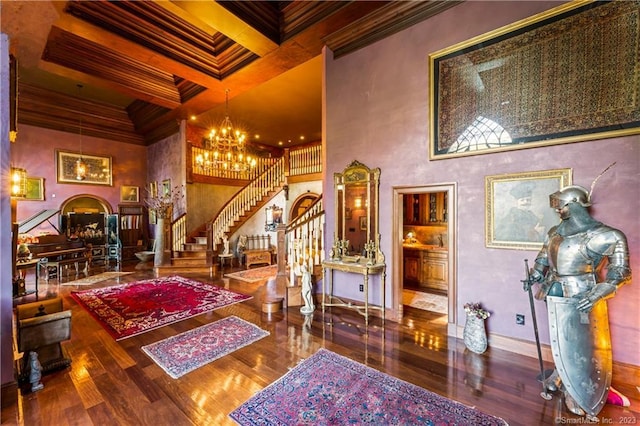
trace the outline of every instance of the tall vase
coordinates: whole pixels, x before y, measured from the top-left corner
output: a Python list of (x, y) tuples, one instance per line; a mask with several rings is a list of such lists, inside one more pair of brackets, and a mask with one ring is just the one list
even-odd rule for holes
[(485, 352), (488, 344), (484, 318), (479, 318), (473, 314), (467, 314), (465, 326), (464, 325), (463, 339), (466, 347), (471, 351), (480, 354)]
[(164, 223), (165, 219), (158, 217), (155, 228), (155, 235), (154, 258), (154, 266), (162, 266), (164, 263), (164, 259), (165, 243), (164, 239), (165, 235), (164, 228)]

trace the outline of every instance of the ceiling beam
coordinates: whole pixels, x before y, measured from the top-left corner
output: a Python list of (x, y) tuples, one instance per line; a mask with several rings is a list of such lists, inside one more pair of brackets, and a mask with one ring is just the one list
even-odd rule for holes
[(124, 38), (66, 14), (64, 14), (62, 18), (55, 23), (55, 27), (76, 35), (106, 48), (115, 52), (120, 52), (130, 58), (144, 63), (150, 66), (181, 77), (204, 87), (216, 87), (221, 83), (218, 79), (189, 67), (179, 62), (166, 57), (140, 45)]
[(278, 44), (267, 37), (252, 27), (247, 23), (223, 7), (215, 1), (176, 1), (156, 0), (156, 3), (170, 12), (178, 16), (204, 31), (210, 33), (219, 32), (223, 34), (249, 50), (262, 57), (268, 54), (278, 48)]

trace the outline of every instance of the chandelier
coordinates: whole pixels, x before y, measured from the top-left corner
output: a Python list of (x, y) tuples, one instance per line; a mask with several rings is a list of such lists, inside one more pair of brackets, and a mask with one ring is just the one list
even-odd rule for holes
[(243, 173), (248, 171), (256, 166), (256, 159), (251, 156), (247, 153), (246, 133), (234, 127), (229, 117), (228, 108), (228, 99), (229, 91), (227, 88), (226, 92), (225, 117), (218, 129), (212, 129), (204, 142), (205, 151), (197, 156), (196, 161), (201, 167)]

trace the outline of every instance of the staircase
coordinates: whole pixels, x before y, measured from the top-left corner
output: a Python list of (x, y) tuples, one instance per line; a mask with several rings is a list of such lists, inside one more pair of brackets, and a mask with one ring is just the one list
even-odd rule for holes
[(212, 279), (217, 270), (217, 252), (218, 244), (224, 234), (230, 235), (252, 216), (268, 203), (271, 198), (282, 189), (285, 181), (284, 165), (284, 159), (280, 159), (234, 196), (223, 208), (213, 221), (202, 225), (189, 236), (186, 235), (186, 216), (182, 216), (172, 223), (171, 235), (173, 240), (170, 264), (154, 267), (155, 275), (199, 273), (208, 273)]

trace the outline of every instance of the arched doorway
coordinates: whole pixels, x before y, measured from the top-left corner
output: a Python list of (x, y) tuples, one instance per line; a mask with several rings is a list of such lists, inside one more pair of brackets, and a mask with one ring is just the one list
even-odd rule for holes
[(112, 207), (109, 202), (102, 198), (91, 194), (79, 194), (69, 198), (62, 203), (60, 207), (60, 214), (65, 215), (69, 213), (100, 213), (111, 214), (113, 211)]
[(311, 192), (308, 192), (301, 195), (293, 202), (289, 212), (289, 222), (294, 220), (301, 215), (305, 213), (308, 208), (318, 199), (319, 195)]

